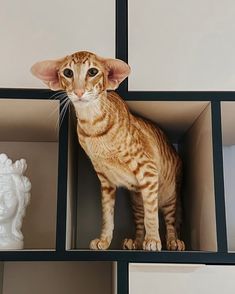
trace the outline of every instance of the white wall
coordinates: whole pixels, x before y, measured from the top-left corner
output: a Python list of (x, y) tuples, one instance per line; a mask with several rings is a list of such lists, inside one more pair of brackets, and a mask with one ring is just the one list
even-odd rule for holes
[[(234, 21), (235, 9), (235, 2), (231, 0), (220, 1), (216, 0), (175, 0), (129, 0), (129, 62), (132, 68), (132, 73), (129, 80), (129, 90), (204, 90), (235, 89), (235, 61), (233, 49), (235, 45), (235, 25)], [(104, 56), (115, 56), (115, 0), (88, 0), (84, 1), (70, 0), (47, 1), (27, 0), (16, 1), (10, 0), (2, 0), (0, 12), (0, 38), (1, 42), (0, 53), (0, 87), (45, 87), (42, 83), (30, 75), (29, 69), (34, 62), (43, 59), (62, 57), (75, 51), (86, 49)]]
[(144, 1), (140, 0), (129, 0), (129, 63), (132, 68), (132, 74), (129, 80), (129, 90), (220, 90), (235, 89), (235, 59), (234, 55), (235, 41), (235, 24), (234, 20), (235, 10), (235, 0), (176, 0), (148, 0)]
[(31, 75), (29, 71), (32, 64), (39, 60), (52, 59), (65, 56), (76, 51), (85, 50), (91, 51), (107, 57), (114, 57), (115, 39), (115, 4), (114, 0), (87, 0), (83, 1), (71, 0), (59, 0), (55, 1), (39, 0), (22, 0), (18, 1), (10, 0), (1, 0), (0, 5), (0, 87), (17, 87), (21, 88), (28, 87), (45, 87), (42, 83)]

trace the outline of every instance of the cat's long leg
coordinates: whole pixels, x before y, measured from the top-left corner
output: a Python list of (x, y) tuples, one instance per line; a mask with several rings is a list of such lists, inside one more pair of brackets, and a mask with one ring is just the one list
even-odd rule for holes
[(135, 226), (136, 230), (135, 239), (125, 239), (123, 243), (123, 249), (134, 250), (139, 249), (143, 249), (143, 243), (145, 234), (144, 221), (144, 212), (143, 201), (141, 193), (137, 192), (131, 191), (131, 197), (132, 209), (134, 217)]
[(177, 196), (175, 191), (173, 195), (170, 199), (172, 199), (173, 200), (169, 201), (161, 207), (165, 221), (166, 227), (166, 238), (167, 248), (168, 250), (177, 251), (183, 251), (185, 250), (185, 246), (184, 242), (180, 240), (178, 234), (179, 234), (181, 218), (181, 209), (180, 198), (178, 197)]
[(144, 220), (145, 228), (146, 232), (145, 237), (143, 244), (143, 248), (144, 250), (153, 251), (161, 251), (161, 242), (159, 234), (159, 227), (158, 204), (158, 180), (156, 177), (156, 181), (148, 183), (143, 184), (142, 192), (141, 193), (143, 198), (144, 214)]
[(99, 178), (101, 183), (102, 201), (102, 228), (101, 233), (99, 238), (95, 239), (90, 242), (90, 249), (99, 250), (103, 250), (107, 249), (110, 245), (113, 236), (114, 222), (114, 215), (115, 195), (116, 187), (112, 185), (104, 174), (100, 172), (96, 172)]
[(142, 195), (144, 211), (144, 222), (145, 230), (146, 234), (143, 243), (143, 249), (150, 251), (161, 251), (161, 247), (162, 247), (160, 238), (159, 233), (159, 227), (158, 204), (159, 180), (159, 173), (155, 163), (151, 161), (147, 158), (142, 157), (140, 161), (132, 162), (132, 170), (135, 175), (138, 182), (138, 189)]

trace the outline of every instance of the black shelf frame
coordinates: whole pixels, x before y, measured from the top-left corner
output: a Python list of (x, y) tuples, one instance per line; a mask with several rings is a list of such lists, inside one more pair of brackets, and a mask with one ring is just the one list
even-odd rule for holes
[(219, 265), (235, 265), (235, 252), (228, 253), (224, 252), (208, 252), (196, 251), (174, 252), (165, 251), (157, 252), (131, 251), (121, 251), (112, 250), (102, 251), (80, 250), (70, 250), (66, 251), (50, 250), (23, 250), (19, 251), (2, 251), (0, 259), (2, 261), (89, 261), (99, 261), (114, 262), (121, 263), (119, 262), (134, 263), (159, 263), (196, 264)]
[[(129, 286), (128, 277), (128, 263), (189, 263), (225, 265), (235, 265), (235, 252), (228, 253), (225, 206), (223, 165), (222, 148), (221, 111), (221, 102), (226, 101), (235, 101), (235, 91), (128, 91), (128, 80), (124, 80), (117, 92), (127, 101), (206, 101), (211, 102), (212, 120), (213, 153), (214, 175), (215, 201), (216, 205), (216, 217), (218, 252), (202, 252), (198, 251), (174, 252), (165, 251), (159, 252), (129, 251), (117, 251), (113, 250), (103, 251), (77, 250), (66, 250), (66, 205), (68, 150), (68, 131), (69, 111), (67, 110), (60, 128), (59, 137), (58, 191), (57, 200), (57, 215), (56, 246), (56, 250), (40, 250), (4, 251), (0, 252), (0, 261), (117, 261), (117, 278), (118, 294), (127, 294)], [(128, 62), (128, 0), (116, 0), (116, 57)], [(42, 89), (0, 88), (0, 99), (41, 99), (48, 100), (55, 93), (49, 90)]]

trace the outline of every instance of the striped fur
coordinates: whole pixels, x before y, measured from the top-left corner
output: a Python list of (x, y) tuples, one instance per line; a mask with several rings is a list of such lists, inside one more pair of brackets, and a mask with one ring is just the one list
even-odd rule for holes
[[(78, 52), (57, 63), (59, 89), (64, 89), (74, 105), (77, 117), (77, 130), (79, 142), (91, 160), (101, 184), (103, 221), (100, 237), (90, 242), (90, 248), (103, 250), (109, 247), (112, 239), (114, 226), (114, 216), (115, 194), (116, 187), (122, 186), (130, 189), (136, 228), (136, 239), (124, 239), (123, 249), (142, 249), (150, 251), (160, 251), (162, 246), (159, 234), (158, 213), (159, 209), (162, 211), (166, 225), (166, 241), (168, 250), (185, 250), (184, 242), (178, 239), (178, 234), (180, 223), (180, 199), (179, 195), (181, 180), (181, 161), (178, 155), (161, 130), (150, 123), (130, 113), (126, 104), (115, 92), (107, 92), (107, 89), (115, 89), (123, 79), (122, 70), (126, 76), (129, 69), (123, 67), (123, 61), (118, 70), (119, 64), (99, 57), (89, 52)], [(98, 74), (92, 78), (87, 75), (87, 70), (93, 66), (99, 70)], [(71, 68), (74, 74), (73, 78), (66, 78), (63, 74), (64, 68)], [(80, 97), (76, 95), (76, 89), (84, 94)]]

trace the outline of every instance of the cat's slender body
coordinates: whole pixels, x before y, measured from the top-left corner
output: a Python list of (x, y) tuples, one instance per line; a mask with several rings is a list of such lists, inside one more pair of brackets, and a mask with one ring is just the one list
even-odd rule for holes
[[(114, 226), (113, 222), (116, 187), (122, 186), (128, 188), (132, 193), (131, 197), (136, 227), (136, 235), (134, 240), (128, 239), (124, 240), (123, 249), (143, 249), (151, 251), (161, 251), (161, 242), (159, 234), (158, 211), (162, 210), (166, 225), (167, 249), (172, 250), (184, 250), (184, 243), (178, 239), (178, 231), (180, 223), (180, 211), (179, 194), (181, 178), (181, 161), (175, 150), (168, 142), (162, 131), (148, 122), (131, 114), (125, 102), (114, 92), (107, 92), (107, 89), (115, 89), (119, 84), (129, 73), (129, 66), (120, 61), (106, 60), (88, 52), (79, 52), (57, 62), (56, 71), (58, 81), (53, 81), (54, 86), (64, 89), (73, 103), (77, 117), (77, 130), (79, 142), (91, 160), (101, 183), (103, 222), (100, 237), (90, 242), (90, 249), (108, 249), (112, 239)], [(34, 73), (48, 84), (52, 82), (52, 78), (45, 81), (45, 64), (40, 63), (35, 65)], [(36, 72), (40, 65), (43, 70)], [(72, 70), (73, 74), (68, 74), (68, 69)], [(44, 71), (44, 78), (41, 77)], [(90, 68), (92, 73), (89, 73)]]

